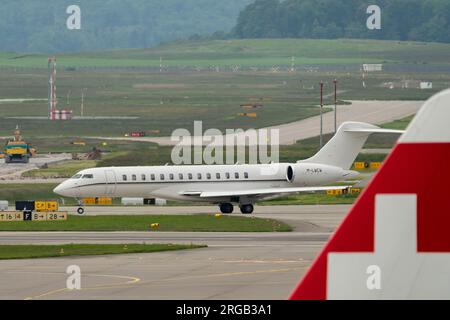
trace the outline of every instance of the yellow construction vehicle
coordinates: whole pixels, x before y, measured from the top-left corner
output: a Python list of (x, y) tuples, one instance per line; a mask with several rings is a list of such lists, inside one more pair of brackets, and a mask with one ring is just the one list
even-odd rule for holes
[(14, 134), (14, 139), (7, 142), (4, 151), (5, 157), (5, 163), (28, 163), (30, 158), (37, 151), (24, 141), (21, 136), (21, 132), (17, 124)]

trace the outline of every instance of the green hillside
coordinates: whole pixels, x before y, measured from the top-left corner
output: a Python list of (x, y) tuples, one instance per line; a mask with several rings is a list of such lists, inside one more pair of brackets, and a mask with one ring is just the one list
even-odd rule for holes
[[(101, 68), (124, 67), (131, 68), (148, 67), (159, 68), (161, 57), (165, 68), (206, 67), (216, 66), (227, 67), (238, 65), (242, 67), (260, 66), (260, 67), (285, 66), (291, 65), (292, 56), (296, 65), (319, 65), (326, 64), (335, 65), (342, 64), (346, 65), (376, 62), (391, 64), (434, 65), (450, 65), (450, 44), (413, 42), (338, 39), (334, 40), (282, 39), (261, 39), (257, 40), (224, 40), (176, 42), (149, 49), (139, 49), (117, 50), (91, 53), (73, 54), (62, 54), (57, 56), (59, 67), (96, 67)], [(12, 53), (1, 53), (0, 58), (0, 67), (39, 68), (47, 68), (47, 55), (23, 55)]]

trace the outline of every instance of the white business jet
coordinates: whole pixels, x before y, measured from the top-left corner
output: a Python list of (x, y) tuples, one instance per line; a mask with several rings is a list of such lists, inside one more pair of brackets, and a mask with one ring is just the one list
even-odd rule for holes
[[(404, 131), (383, 129), (370, 124), (355, 122), (346, 122), (340, 126), (335, 136), (313, 157), (293, 163), (217, 165), (147, 166), (95, 168), (83, 170), (56, 187), (53, 191), (60, 195), (79, 199), (89, 197), (130, 197), (157, 198), (178, 200), (202, 201), (218, 204), (222, 213), (233, 213), (233, 204), (239, 205), (242, 214), (251, 214), (254, 209), (253, 204), (257, 201), (293, 193), (322, 191), (348, 188), (348, 186), (330, 186), (330, 184), (354, 177), (357, 173), (349, 169), (371, 133), (402, 133)], [(84, 208), (78, 207), (78, 214), (84, 214)]]

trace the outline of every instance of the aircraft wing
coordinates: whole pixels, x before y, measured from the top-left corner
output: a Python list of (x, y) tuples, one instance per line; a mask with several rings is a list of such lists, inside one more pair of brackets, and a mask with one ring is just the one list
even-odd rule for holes
[(197, 196), (201, 198), (215, 198), (222, 197), (245, 196), (260, 196), (276, 194), (292, 193), (309, 192), (321, 191), (334, 190), (341, 190), (349, 188), (351, 186), (325, 186), (321, 187), (304, 187), (282, 188), (274, 188), (254, 189), (231, 191), (193, 191), (183, 192), (182, 195), (191, 196)]

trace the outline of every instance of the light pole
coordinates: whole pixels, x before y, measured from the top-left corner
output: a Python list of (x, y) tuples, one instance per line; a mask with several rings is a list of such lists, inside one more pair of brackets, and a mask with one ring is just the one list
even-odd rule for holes
[(320, 83), (320, 150), (323, 146), (323, 90), (324, 84), (322, 80)]
[(81, 88), (81, 117), (84, 117), (84, 101), (85, 93), (87, 90), (87, 88), (83, 88), (82, 90)]
[(336, 135), (337, 129), (337, 79), (336, 79), (333, 81), (334, 85), (334, 118), (335, 133)]

